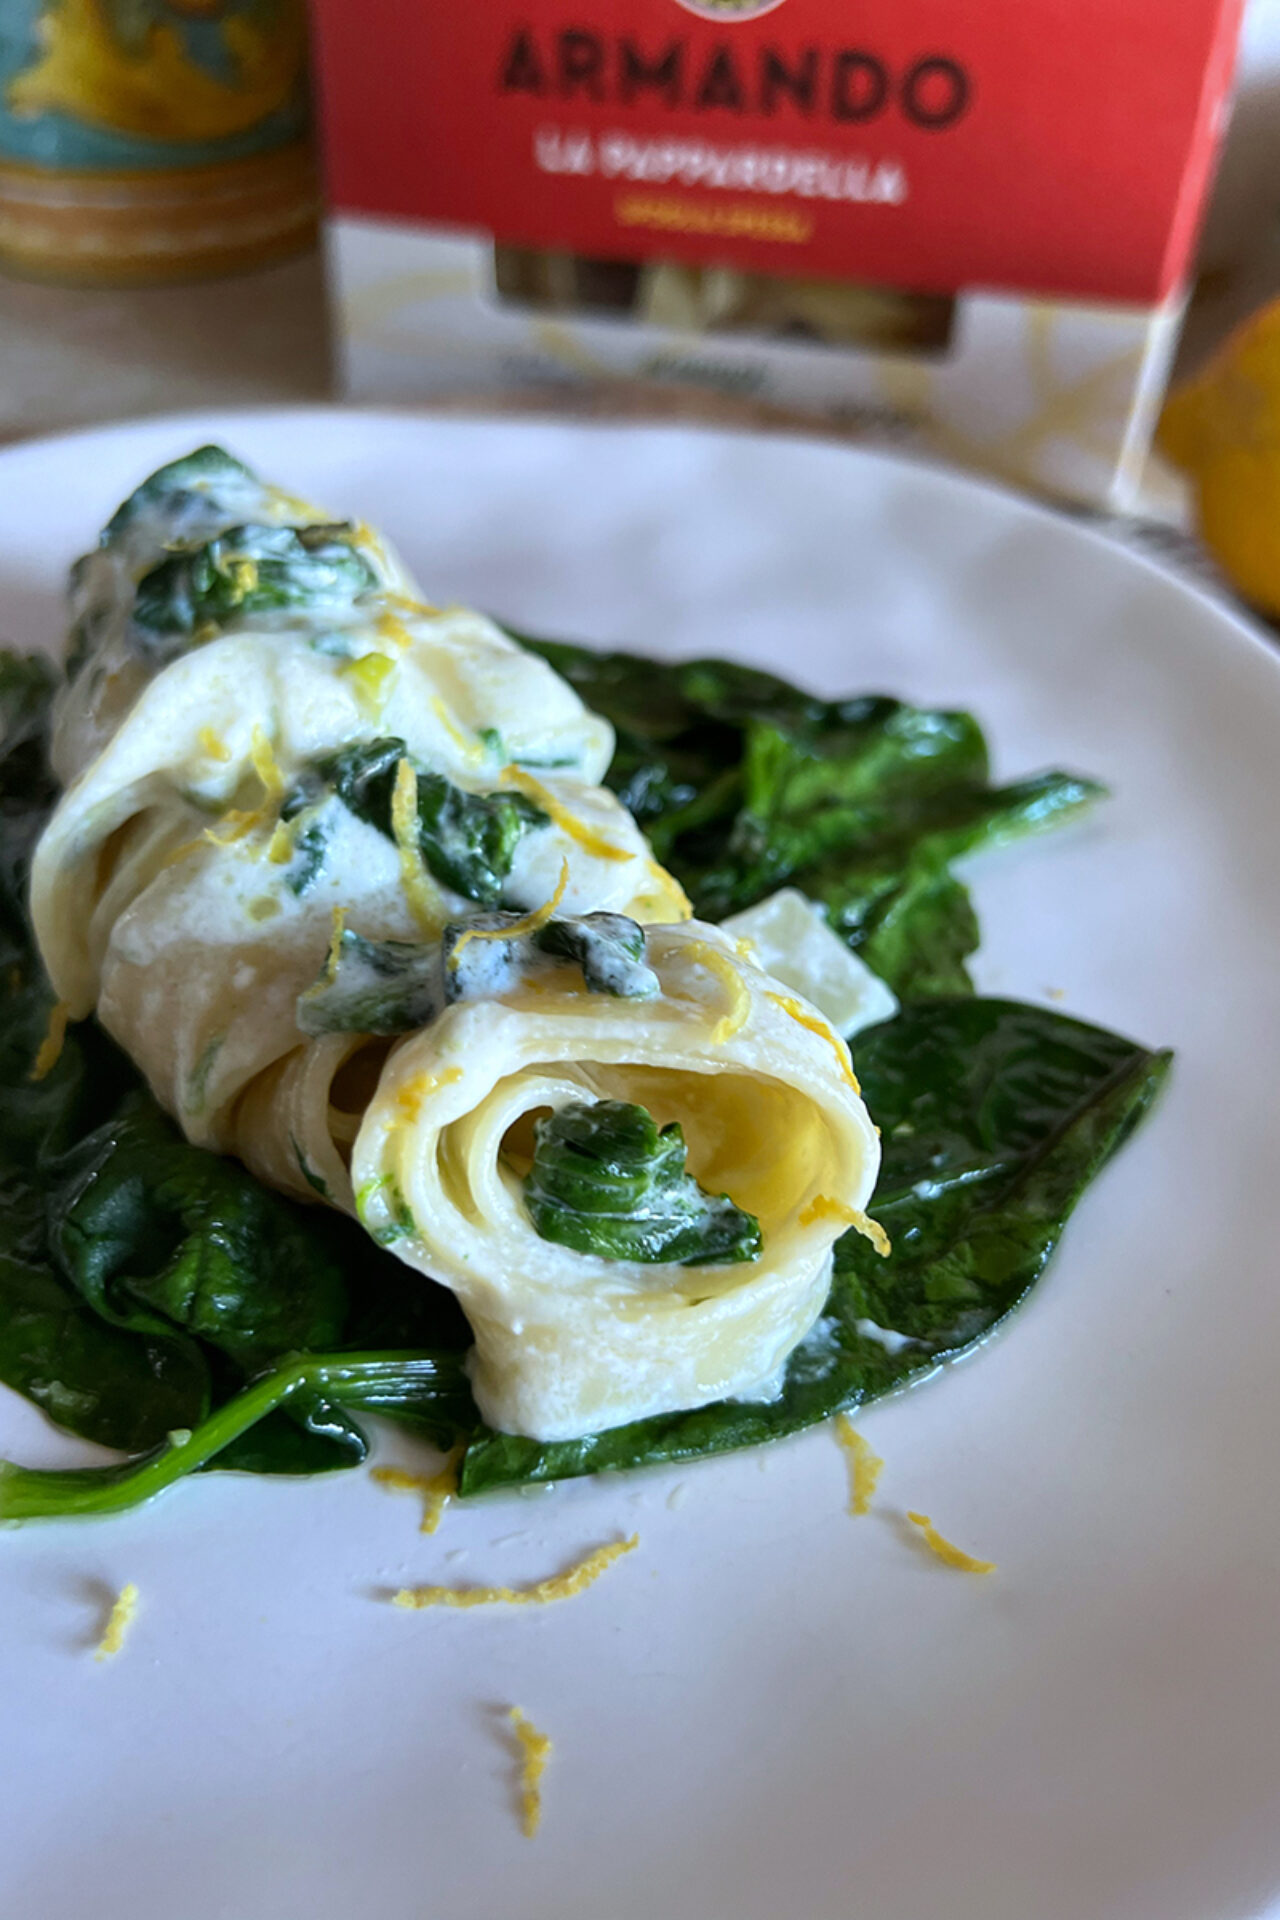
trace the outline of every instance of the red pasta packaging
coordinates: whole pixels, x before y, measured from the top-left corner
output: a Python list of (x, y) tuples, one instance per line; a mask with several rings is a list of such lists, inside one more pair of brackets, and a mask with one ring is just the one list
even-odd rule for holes
[(632, 403), (692, 390), (910, 443), (1061, 496), (1121, 507), (1134, 490), (1164, 386), (1229, 88), (1242, 0), (982, 0), (514, 0), (315, 0), (321, 101), (332, 214), (330, 252), (348, 392), (361, 400), (621, 385)]

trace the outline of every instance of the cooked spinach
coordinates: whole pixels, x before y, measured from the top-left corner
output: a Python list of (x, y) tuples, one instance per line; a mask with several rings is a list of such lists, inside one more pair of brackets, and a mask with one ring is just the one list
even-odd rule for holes
[[(875, 1208), (894, 1245), (882, 1261), (853, 1233), (838, 1242), (832, 1291), (820, 1320), (791, 1357), (778, 1399), (722, 1403), (551, 1446), (483, 1429), (463, 1368), (471, 1333), (454, 1298), (373, 1246), (353, 1221), (292, 1204), (173, 1132), (127, 1061), (92, 1021), (73, 1028), (51, 1073), (29, 1077), (52, 1004), (25, 918), (26, 867), (56, 792), (43, 755), (54, 679), (42, 663), (0, 656), (0, 1376), (65, 1428), (133, 1455), (119, 1466), (55, 1474), (0, 1464), (0, 1519), (121, 1510), (210, 1464), (288, 1473), (351, 1464), (365, 1452), (357, 1417), (373, 1411), (404, 1422), (441, 1446), (466, 1436), (463, 1492), (712, 1453), (789, 1433), (924, 1376), (992, 1330), (1040, 1275), (1082, 1190), (1142, 1117), (1167, 1072), (1169, 1057), (1048, 1010), (970, 996), (964, 966), (978, 929), (953, 859), (1076, 811), (1098, 790), (1063, 774), (990, 788), (981, 734), (966, 715), (924, 713), (885, 699), (823, 703), (751, 670), (703, 662), (676, 667), (539, 645), (621, 729), (612, 780), (702, 902), (738, 903), (794, 879), (907, 1002), (895, 1019), (859, 1036), (858, 1069), (885, 1148)], [(562, 1243), (629, 1258), (749, 1258), (755, 1222), (691, 1182), (678, 1129), (658, 1130), (644, 1110), (604, 1102), (541, 1123), (531, 1201)], [(424, 857), (483, 908), (495, 904), (520, 835), (543, 819), (520, 795), (443, 796), (419, 773)], [(443, 950), (346, 938), (332, 987), (370, 1032), (417, 1024), (431, 975), (443, 993)], [(306, 839), (336, 799), (389, 835), (391, 790), (403, 743), (385, 739), (314, 769), (285, 811), (314, 810), (296, 838), (295, 862), (324, 858)], [(615, 915), (553, 920), (524, 959), (577, 961), (594, 991), (647, 984), (642, 931)], [(382, 997), (356, 1010), (357, 986)]]
[(760, 1403), (728, 1402), (646, 1420), (574, 1441), (545, 1444), (507, 1434), (480, 1431), (469, 1444), (461, 1472), (462, 1492), (695, 1457), (750, 1445), (799, 1430), (919, 1379), (987, 1334), (1014, 1308), (1040, 1275), (1078, 1198), (1145, 1113), (1167, 1073), (1170, 1057), (1050, 1011), (1016, 1002), (968, 998), (924, 1000), (859, 1036), (858, 1069), (866, 1101), (883, 1128), (884, 1161), (874, 1209), (892, 1240), (892, 1253), (883, 1260), (852, 1231), (838, 1242), (833, 1286), (821, 1318), (790, 1358), (780, 1396)]
[(237, 494), (260, 485), (250, 469), (216, 444), (208, 444), (154, 471), (124, 500), (103, 529), (101, 545), (110, 546), (132, 531), (141, 519), (161, 515), (175, 523), (178, 535), (186, 533), (192, 515), (218, 514), (220, 492)]
[(248, 524), (229, 528), (193, 550), (174, 553), (145, 572), (135, 591), (131, 626), (144, 652), (159, 663), (209, 628), (216, 630), (233, 618), (298, 607), (345, 606), (378, 585), (376, 573), (354, 544), (354, 529), (347, 523), (293, 527)]
[(212, 1413), (188, 1429), (168, 1433), (139, 1458), (104, 1467), (74, 1470), (38, 1470), (0, 1461), (0, 1522), (121, 1512), (138, 1505), (206, 1465), (250, 1465), (252, 1443), (271, 1418), (300, 1404), (340, 1404), (353, 1412), (381, 1414), (407, 1426), (439, 1446), (449, 1446), (473, 1412), (461, 1355), (363, 1352), (294, 1356), (228, 1399)]
[[(531, 935), (515, 934), (509, 939), (494, 938), (506, 928), (517, 928), (525, 916), (495, 911), (446, 927), (443, 938), (444, 989), (447, 1002), (495, 995), (512, 990), (527, 973), (539, 971), (536, 956), (572, 960), (580, 966), (587, 991), (622, 998), (652, 998), (660, 991), (659, 979), (645, 959), (644, 929), (625, 915), (600, 912), (579, 916), (557, 916)], [(476, 931), (486, 935), (483, 941), (468, 939)]]
[(825, 702), (759, 670), (715, 660), (668, 664), (621, 653), (610, 654), (512, 633), (574, 684), (587, 705), (612, 720), (619, 744), (607, 781), (645, 829), (657, 853), (686, 888), (699, 915), (716, 921), (791, 883), (825, 907), (832, 925), (903, 1000), (970, 989), (964, 962), (978, 945), (978, 928), (965, 888), (950, 870), (953, 860), (1072, 818), (1104, 792), (1096, 782), (1053, 771), (1001, 789), (990, 785), (986, 740), (971, 714), (920, 709), (881, 695)]
[[(57, 1062), (42, 1080), (31, 1076), (54, 1000), (33, 945), (25, 910), (28, 858), (55, 794), (42, 752), (54, 681), (45, 665), (0, 654), (0, 1282), (0, 1376), (70, 1431), (131, 1453), (157, 1446), (171, 1429), (194, 1427), (253, 1377), (298, 1349), (391, 1343), (461, 1349), (469, 1336), (453, 1298), (375, 1250), (354, 1224), (296, 1206), (267, 1190), (234, 1163), (181, 1141), (123, 1055), (92, 1021), (70, 1029)], [(272, 1471), (311, 1471), (364, 1457), (365, 1438), (341, 1406), (298, 1388), (288, 1394), (288, 1415), (265, 1422), (221, 1457), (223, 1463)], [(349, 1299), (345, 1275), (359, 1272), (360, 1286)]]
[(324, 873), (333, 823), (326, 817), (327, 809), (321, 806), (300, 822), (294, 833), (292, 852), (284, 873), (285, 883), (296, 897), (302, 898)]
[(542, 1238), (605, 1259), (686, 1265), (720, 1265), (754, 1260), (763, 1249), (759, 1223), (725, 1196), (708, 1194), (686, 1170), (686, 1145), (681, 1127), (673, 1122), (660, 1130), (644, 1107), (616, 1101), (568, 1104), (536, 1122), (533, 1165), (524, 1182), (524, 1201), (534, 1228)]
[(644, 960), (644, 930), (625, 916), (604, 913), (554, 919), (533, 934), (516, 934), (509, 939), (487, 937), (520, 925), (525, 916), (493, 911), (445, 926), (440, 944), (368, 939), (345, 926), (318, 979), (298, 997), (297, 1022), (302, 1033), (360, 1032), (379, 1035), (401, 1034), (422, 1028), (449, 1004), (472, 998), (493, 997), (515, 988), (528, 973), (554, 971), (541, 956), (579, 963), (587, 990), (623, 997), (650, 997), (660, 990), (657, 976)]
[(300, 1030), (308, 1036), (340, 1031), (392, 1035), (418, 1030), (436, 1016), (445, 1004), (440, 951), (435, 945), (389, 940), (370, 940), (346, 927), (320, 978), (298, 998), (297, 1019)]
[(553, 918), (534, 935), (534, 945), (542, 952), (578, 962), (588, 991), (626, 998), (652, 998), (661, 990), (658, 976), (645, 960), (645, 937), (642, 927), (625, 915), (597, 911), (586, 915)]
[(21, 656), (0, 650), (0, 916), (16, 930), (25, 929), (27, 872), (36, 841), (56, 797), (56, 784), (48, 765), (46, 745), (51, 705), (58, 681), (48, 661), (35, 656)]
[[(437, 773), (415, 765), (419, 844), (426, 866), (441, 883), (484, 908), (498, 905), (520, 842), (528, 831), (547, 824), (547, 816), (521, 793), (471, 794)], [(315, 763), (285, 800), (282, 814), (286, 820), (334, 795), (356, 816), (393, 840), (392, 805), (398, 765), (408, 755), (404, 740), (388, 737), (357, 745)]]

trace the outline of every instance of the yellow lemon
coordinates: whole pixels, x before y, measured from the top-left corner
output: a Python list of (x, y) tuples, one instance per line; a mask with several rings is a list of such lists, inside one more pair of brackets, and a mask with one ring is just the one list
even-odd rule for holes
[(1158, 443), (1164, 454), (1188, 475), (1192, 486), (1200, 534), (1212, 554), (1244, 598), (1271, 615), (1280, 615), (1280, 304), (1278, 300), (1255, 315), (1232, 335), (1200, 373), (1171, 392), (1159, 426)]

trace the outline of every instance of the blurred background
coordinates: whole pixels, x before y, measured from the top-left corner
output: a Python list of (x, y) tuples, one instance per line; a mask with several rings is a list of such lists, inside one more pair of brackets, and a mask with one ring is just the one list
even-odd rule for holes
[[(873, 408), (792, 404), (795, 382), (764, 393), (750, 381), (638, 388), (632, 379), (520, 379), (507, 352), (501, 379), (462, 354), (418, 380), (358, 351), (356, 314), (377, 303), (385, 324), (392, 288), (408, 279), (382, 228), (356, 223), (325, 259), (326, 216), (317, 153), (333, 123), (348, 122), (351, 97), (331, 81), (312, 112), (315, 69), (343, 59), (342, 0), (321, 0), (312, 19), (303, 0), (0, 0), (0, 440), (163, 411), (349, 397), (511, 408), (552, 405), (605, 412), (671, 413), (900, 439)], [(1118, 462), (1124, 487), (1006, 465), (955, 433), (926, 442), (947, 457), (985, 465), (1002, 477), (1173, 534), (1197, 525), (1195, 466), (1201, 442), (1177, 427), (1155, 453), (1148, 446), (1164, 394), (1210, 363), (1234, 329), (1280, 294), (1280, 0), (1247, 0), (1233, 83), (1213, 111), (1230, 116), (1191, 271), (1164, 344), (1150, 354)], [(556, 315), (579, 311), (578, 359), (621, 310), (677, 340), (769, 332), (787, 345), (817, 339), (865, 352), (946, 354), (952, 301), (870, 288), (833, 304), (828, 281), (778, 295), (779, 282), (678, 266), (639, 269), (526, 246), (489, 247), (486, 297), (543, 317), (527, 323), (546, 349)], [(1280, 593), (1246, 577), (1242, 588), (1259, 607)], [(1280, 413), (1280, 344), (1265, 350)]]

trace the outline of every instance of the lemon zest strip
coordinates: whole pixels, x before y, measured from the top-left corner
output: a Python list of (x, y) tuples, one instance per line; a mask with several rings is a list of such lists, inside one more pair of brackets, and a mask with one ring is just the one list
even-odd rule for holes
[(424, 616), (437, 619), (443, 613), (441, 608), (422, 599), (417, 599), (399, 592), (392, 591), (385, 596), (388, 604), (412, 615)]
[(31, 1082), (42, 1082), (53, 1070), (61, 1056), (64, 1046), (70, 1010), (69, 1002), (58, 999), (50, 1009), (46, 1033), (39, 1047), (28, 1077)]
[(805, 1206), (798, 1217), (798, 1223), (802, 1228), (820, 1220), (833, 1218), (851, 1227), (869, 1241), (880, 1256), (885, 1258), (891, 1251), (891, 1242), (883, 1227), (864, 1212), (828, 1196), (818, 1195)]
[(283, 796), (285, 783), (270, 741), (261, 726), (255, 725), (252, 731), (250, 758), (255, 771), (263, 784), (265, 796), (268, 801), (278, 799)]
[(261, 727), (255, 724), (252, 732), (250, 757), (252, 766), (263, 787), (263, 797), (258, 806), (252, 809), (230, 809), (222, 818), (228, 832), (222, 834), (212, 828), (206, 829), (203, 838), (216, 846), (226, 846), (238, 842), (265, 820), (273, 805), (283, 797), (285, 783), (269, 740)]
[(521, 1750), (522, 1829), (526, 1837), (533, 1838), (538, 1830), (541, 1818), (541, 1797), (540, 1782), (553, 1749), (553, 1742), (530, 1722), (519, 1707), (513, 1706), (508, 1712)]
[(425, 1072), (416, 1076), (400, 1087), (396, 1095), (396, 1106), (403, 1121), (412, 1124), (419, 1120), (422, 1101), (447, 1086), (455, 1083), (463, 1078), (462, 1069), (452, 1066), (436, 1076)]
[(198, 733), (198, 743), (208, 757), (221, 763), (227, 763), (232, 757), (230, 749), (211, 726), (203, 726)]
[(482, 761), (488, 757), (484, 748), (478, 738), (470, 738), (453, 717), (443, 699), (438, 695), (433, 695), (430, 702), (431, 707), (442, 726), (460, 753), (470, 762)]
[(422, 1496), (424, 1506), (419, 1531), (429, 1535), (436, 1531), (446, 1507), (457, 1492), (458, 1474), (463, 1448), (461, 1444), (451, 1450), (442, 1468), (432, 1474), (417, 1474), (395, 1467), (376, 1467), (371, 1470), (371, 1479), (392, 1491), (417, 1492)]
[(407, 648), (413, 644), (413, 637), (403, 623), (391, 611), (380, 614), (375, 624), (375, 628), (380, 638), (388, 640), (401, 649)]
[(971, 1556), (946, 1539), (937, 1530), (929, 1517), (918, 1512), (908, 1511), (906, 1517), (911, 1524), (919, 1529), (926, 1544), (935, 1555), (947, 1565), (961, 1571), (976, 1574), (988, 1574), (996, 1570), (996, 1563)]
[(339, 671), (342, 678), (349, 684), (356, 703), (367, 718), (376, 719), (381, 715), (389, 693), (388, 682), (396, 671), (396, 663), (385, 654), (374, 651), (344, 662)]
[(417, 774), (411, 762), (405, 757), (398, 762), (393, 791), (391, 813), (393, 836), (399, 853), (402, 885), (411, 910), (422, 932), (429, 938), (438, 937), (441, 927), (439, 894), (425, 864), (418, 838)]
[(96, 1650), (95, 1659), (102, 1660), (115, 1655), (120, 1651), (127, 1630), (135, 1614), (138, 1598), (138, 1588), (131, 1581), (122, 1588), (112, 1607), (102, 1638)]
[(568, 859), (562, 861), (560, 876), (553, 894), (543, 905), (507, 926), (494, 929), (467, 928), (459, 937), (450, 953), (449, 966), (451, 971), (457, 967), (460, 954), (471, 940), (515, 940), (536, 932), (550, 920), (563, 899), (570, 877)]
[(533, 776), (518, 766), (510, 765), (502, 769), (499, 777), (504, 783), (515, 787), (547, 814), (557, 827), (586, 850), (602, 859), (626, 863), (632, 856), (630, 851), (615, 844), (594, 828), (579, 820), (561, 801)]
[(768, 992), (765, 996), (802, 1027), (827, 1042), (835, 1053), (843, 1076), (856, 1095), (861, 1093), (860, 1085), (854, 1073), (847, 1045), (827, 1023), (805, 1008), (802, 1003), (793, 998)]
[(711, 1045), (720, 1046), (737, 1034), (749, 1018), (751, 1011), (751, 994), (728, 954), (706, 941), (696, 940), (689, 943), (686, 952), (718, 980), (730, 997), (730, 1008), (715, 1022), (710, 1035)]
[(850, 1502), (848, 1510), (853, 1517), (868, 1514), (884, 1465), (883, 1459), (877, 1455), (866, 1440), (854, 1427), (845, 1413), (839, 1413), (835, 1421), (835, 1433), (838, 1442), (848, 1457), (850, 1480)]
[(422, 1609), (438, 1605), (456, 1608), (468, 1608), (490, 1604), (541, 1605), (576, 1596), (591, 1586), (610, 1565), (639, 1546), (638, 1533), (629, 1538), (601, 1545), (564, 1572), (523, 1588), (474, 1586), (470, 1587), (427, 1586), (401, 1589), (393, 1597), (393, 1604), (404, 1609)]

